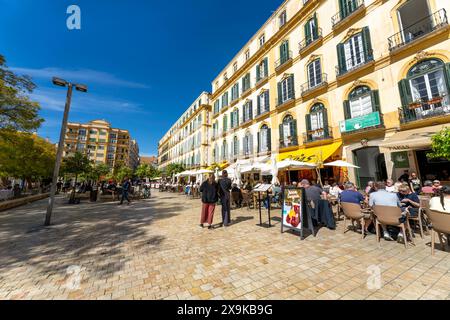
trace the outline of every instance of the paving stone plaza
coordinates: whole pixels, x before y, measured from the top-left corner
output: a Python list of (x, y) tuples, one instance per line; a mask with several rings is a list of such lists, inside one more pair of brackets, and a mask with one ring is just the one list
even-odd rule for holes
[[(308, 237), (304, 242), (292, 233), (280, 234), (280, 210), (273, 212), (273, 228), (259, 227), (258, 211), (245, 208), (232, 211), (233, 224), (230, 228), (203, 229), (199, 228), (200, 200), (190, 200), (181, 195), (155, 192), (152, 199), (133, 203), (129, 206), (119, 206), (115, 203), (83, 203), (77, 206), (70, 206), (61, 198), (57, 199), (52, 228), (42, 228), (47, 201), (45, 200), (0, 213), (0, 299), (170, 299), (175, 300), (198, 299), (296, 299), (300, 300), (323, 299), (450, 299), (450, 254), (438, 249), (435, 256), (431, 255), (429, 235), (423, 241), (418, 234), (415, 239), (416, 245), (406, 249), (399, 243), (382, 241), (380, 249), (373, 234), (362, 240), (360, 234), (350, 231), (344, 235), (342, 220), (335, 231), (321, 228), (316, 238)], [(220, 223), (220, 207), (216, 207), (215, 223)]]

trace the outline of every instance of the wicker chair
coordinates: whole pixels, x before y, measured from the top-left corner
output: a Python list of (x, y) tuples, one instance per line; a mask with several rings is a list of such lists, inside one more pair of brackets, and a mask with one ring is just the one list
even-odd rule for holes
[(427, 217), (431, 220), (432, 226), (432, 256), (435, 252), (435, 237), (437, 233), (442, 247), (445, 251), (446, 245), (443, 239), (443, 234), (445, 234), (447, 238), (447, 242), (449, 242), (450, 230), (450, 214), (443, 213), (435, 211), (426, 208)]
[(406, 231), (408, 230), (411, 235), (411, 240), (414, 245), (414, 242), (411, 229), (409, 224), (409, 220), (405, 218), (405, 222), (400, 222), (400, 220), (403, 216), (401, 209), (397, 207), (389, 206), (374, 206), (374, 213), (376, 217), (376, 228), (377, 240), (381, 246), (380, 237), (381, 239), (380, 230), (380, 225), (388, 225), (393, 226), (400, 227), (405, 240), (405, 248), (407, 248), (407, 240)]
[(247, 209), (250, 210), (253, 205), (253, 197), (252, 192), (246, 191), (242, 191), (242, 194), (243, 198), (242, 202), (243, 206), (245, 204), (247, 205)]
[(347, 220), (347, 218), (351, 220), (353, 225), (354, 220), (360, 222), (362, 229), (362, 239), (364, 239), (365, 235), (364, 231), (365, 227), (365, 224), (364, 215), (361, 211), (361, 206), (358, 204), (342, 202), (341, 203), (340, 205), (343, 210), (344, 214), (344, 234), (348, 231)]

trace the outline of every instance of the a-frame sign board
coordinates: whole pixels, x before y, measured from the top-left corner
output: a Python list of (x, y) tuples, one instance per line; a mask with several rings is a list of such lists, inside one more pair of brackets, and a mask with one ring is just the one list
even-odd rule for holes
[(290, 230), (299, 231), (301, 240), (305, 240), (305, 231), (310, 230), (313, 236), (315, 236), (314, 228), (312, 218), (307, 209), (305, 188), (285, 187), (282, 192), (283, 198), (281, 231), (283, 234), (286, 230)]

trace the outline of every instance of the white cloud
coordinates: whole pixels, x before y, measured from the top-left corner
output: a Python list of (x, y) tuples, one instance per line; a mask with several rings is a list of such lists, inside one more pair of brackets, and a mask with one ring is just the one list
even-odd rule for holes
[(112, 74), (105, 72), (88, 69), (69, 70), (51, 67), (39, 69), (25, 68), (17, 68), (11, 67), (10, 69), (16, 73), (24, 75), (28, 75), (35, 79), (47, 79), (49, 80), (56, 76), (72, 82), (78, 82), (89, 85), (93, 83), (110, 86), (123, 87), (141, 89), (149, 89), (148, 85), (143, 84), (136, 82), (124, 80), (119, 78)]

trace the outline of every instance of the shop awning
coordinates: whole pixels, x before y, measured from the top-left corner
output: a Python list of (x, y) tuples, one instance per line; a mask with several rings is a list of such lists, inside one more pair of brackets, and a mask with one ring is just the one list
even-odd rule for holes
[(314, 164), (325, 161), (335, 154), (342, 145), (342, 142), (337, 142), (327, 145), (310, 148), (296, 150), (296, 151), (278, 154), (277, 161), (282, 161), (290, 158), (293, 160), (310, 163), (314, 163)]
[(402, 151), (415, 150), (426, 148), (430, 148), (432, 142), (431, 137), (448, 125), (437, 125), (435, 126), (427, 127), (404, 131), (400, 131), (385, 139), (379, 146), (382, 152)]

